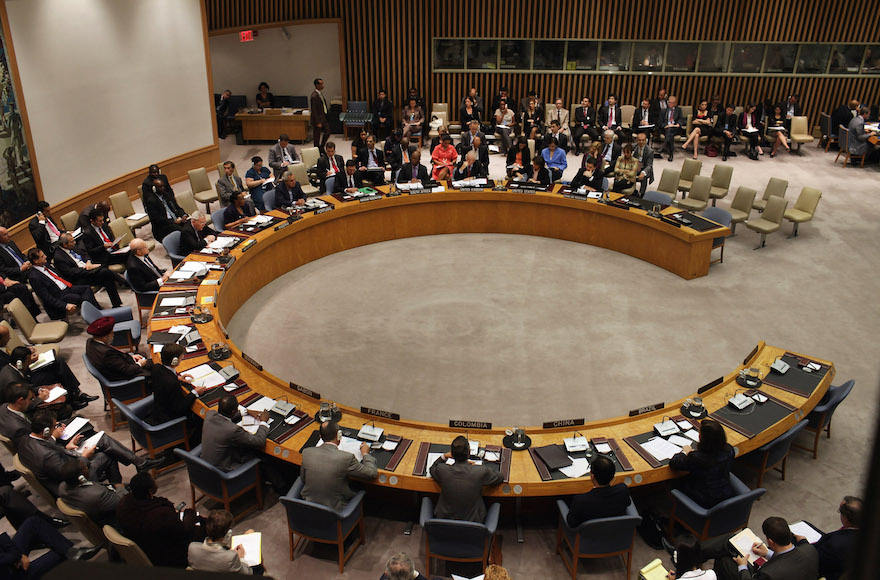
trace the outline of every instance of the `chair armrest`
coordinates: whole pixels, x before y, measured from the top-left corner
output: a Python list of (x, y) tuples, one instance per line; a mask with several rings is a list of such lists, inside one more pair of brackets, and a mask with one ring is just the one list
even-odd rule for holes
[(148, 415), (152, 409), (154, 400), (154, 395), (151, 394), (146, 397), (128, 405), (127, 406), (130, 411), (135, 414), (138, 418), (142, 419)]
[(255, 467), (260, 463), (260, 458), (253, 458), (235, 469), (227, 472), (223, 472), (220, 470), (224, 479), (233, 479), (242, 476)]
[(124, 386), (133, 385), (139, 382), (145, 383), (146, 376), (138, 376), (128, 380), (112, 381), (105, 379), (105, 385), (111, 388), (116, 387), (120, 387)]
[(703, 518), (707, 517), (708, 510), (699, 505), (682, 492), (680, 490), (672, 489), (671, 493), (674, 499), (683, 505), (689, 511)]
[(300, 475), (295, 481), (287, 493), (283, 498), (290, 500), (301, 499), (301, 492), (304, 486), (304, 481)]
[(103, 316), (109, 316), (114, 318), (116, 323), (134, 320), (131, 307), (129, 306), (122, 306), (124, 307), (119, 307), (102, 310)]
[(146, 431), (151, 433), (158, 432), (165, 430), (177, 425), (185, 423), (187, 419), (186, 415), (172, 420), (162, 423), (158, 425), (154, 425), (146, 424)]
[(567, 521), (567, 517), (570, 511), (569, 505), (563, 500), (557, 500), (556, 502), (559, 513), (563, 523), (568, 528)]
[(355, 494), (355, 495), (346, 505), (341, 511), (337, 512), (339, 518), (343, 520), (351, 516), (357, 510), (361, 507), (364, 498), (366, 494), (366, 491), (362, 490)]
[(496, 502), (491, 505), (488, 510), (486, 518), (484, 524), (488, 529), (490, 535), (494, 534), (497, 528), (499, 520), (500, 512), (500, 503)]
[(419, 519), (419, 525), (424, 527), (426, 521), (433, 518), (433, 505), (432, 500), (428, 497), (424, 497), (422, 501)]

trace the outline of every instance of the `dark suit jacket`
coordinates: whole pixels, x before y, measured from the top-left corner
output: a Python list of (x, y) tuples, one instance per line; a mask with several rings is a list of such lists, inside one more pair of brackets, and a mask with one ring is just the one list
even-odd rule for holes
[(847, 128), (850, 122), (854, 118), (851, 110), (847, 104), (843, 104), (831, 113), (831, 130), (832, 134), (837, 135), (839, 131), (839, 126), (842, 125)]
[(648, 110), (644, 110), (639, 106), (634, 113), (632, 124), (633, 132), (637, 132), (636, 130), (639, 126), (643, 118), (643, 116), (647, 124), (654, 124), (654, 116), (649, 105)]
[(222, 218), (225, 228), (229, 224), (238, 220), (244, 217), (253, 217), (256, 215), (254, 210), (248, 203), (241, 207), (241, 212), (240, 214), (239, 209), (232, 205), (227, 206), (223, 212)]
[(818, 578), (818, 555), (816, 549), (805, 541), (799, 544), (791, 551), (781, 554), (776, 554), (753, 574), (750, 570), (739, 571), (738, 579), (743, 580), (802, 580)]
[[(57, 241), (54, 243), (50, 242), (49, 235), (45, 225), (39, 223), (39, 218), (35, 215), (30, 221), (28, 225), (30, 233), (37, 247), (43, 251), (47, 256), (51, 258), (54, 251), (57, 246)], [(44, 216), (44, 220), (52, 222), (60, 232), (64, 231), (52, 218)]]
[[(604, 106), (599, 110), (598, 121), (598, 126), (603, 127), (608, 123), (609, 119), (609, 106)], [(621, 110), (619, 105), (615, 103), (614, 108), (614, 115), (615, 127), (621, 127)]]
[[(94, 263), (107, 264), (110, 258), (110, 251), (104, 247), (104, 241), (94, 228), (91, 223), (85, 228), (83, 228), (80, 243), (84, 248), (94, 262)], [(111, 242), (116, 238), (106, 221), (101, 228), (103, 232)]]
[[(358, 164), (358, 168), (368, 166), (369, 156), (369, 149), (365, 147), (359, 151), (357, 160)], [(378, 170), (384, 170), (384, 152), (378, 147), (374, 147), (373, 152), (374, 150), (377, 166), (378, 164)]]
[(52, 320), (59, 320), (65, 318), (67, 314), (66, 309), (68, 302), (61, 297), (61, 291), (53, 279), (33, 268), (29, 272), (28, 281), (33, 289), (35, 294), (39, 297), (47, 313)]
[(735, 135), (738, 128), (738, 124), (737, 115), (733, 114), (729, 116), (725, 112), (720, 115), (716, 128), (720, 131), (729, 131)]
[[(637, 158), (640, 164), (640, 173), (644, 172), (649, 183), (653, 182), (654, 178), (653, 169), (653, 163), (654, 157), (652, 148), (646, 144), (642, 151), (642, 155), (638, 158)], [(635, 153), (636, 146), (634, 144), (633, 148), (635, 156)]]
[(204, 238), (210, 235), (217, 235), (217, 233), (207, 225), (202, 230), (197, 232), (193, 226), (191, 221), (186, 221), (183, 225), (181, 232), (179, 250), (181, 255), (185, 256), (193, 252), (203, 249), (207, 244)]
[(59, 488), (63, 475), (62, 468), (72, 459), (80, 459), (79, 455), (51, 439), (47, 440), (27, 436), (21, 438), (17, 444), (20, 459), (24, 465), (30, 469), (41, 483), (54, 495), (58, 496)]
[[(460, 143), (460, 151), (469, 149), (473, 140), (474, 134), (473, 136), (469, 130), (464, 132)], [(487, 144), (485, 135), (482, 131), (478, 131), (475, 136), (479, 136), (481, 140), (482, 146), (486, 146)]]
[[(409, 163), (401, 167), (396, 179), (397, 183), (408, 183), (413, 177), (413, 165)], [(419, 164), (416, 178), (420, 180), (423, 186), (430, 180), (430, 175), (427, 169), (424, 165)]]
[(88, 359), (102, 374), (106, 378), (111, 381), (126, 380), (145, 374), (145, 369), (139, 366), (130, 355), (90, 338), (86, 342), (86, 355)]
[(260, 426), (255, 434), (251, 434), (227, 418), (214, 411), (209, 411), (203, 424), (201, 458), (221, 470), (230, 471), (241, 465), (257, 455), (264, 448), (268, 432), (268, 427)]
[[(95, 208), (97, 204), (92, 204), (85, 207), (80, 214), (77, 221), (77, 227), (82, 228), (84, 232), (84, 230), (90, 225), (91, 221), (89, 215), (91, 210)], [(105, 222), (110, 221), (106, 218), (110, 217), (106, 214), (105, 214)], [(145, 194), (148, 190), (144, 190)]]
[(587, 520), (619, 516), (624, 514), (630, 502), (630, 496), (629, 491), (625, 484), (620, 483), (611, 486), (595, 487), (590, 491), (574, 497), (566, 520), (569, 527), (576, 528)]
[(61, 481), (59, 488), (59, 497), (72, 508), (82, 510), (95, 522), (100, 526), (115, 523), (115, 511), (121, 497), (117, 492), (108, 485), (91, 482), (73, 486)]
[[(403, 150), (401, 145), (398, 143), (391, 148), (390, 153), (386, 155), (386, 159), (388, 159), (392, 169), (392, 172), (395, 172), (401, 168), (404, 164), (403, 157)], [(408, 145), (407, 148), (407, 152), (408, 158), (416, 150), (416, 146)]]
[(596, 169), (590, 178), (585, 176), (585, 168), (581, 167), (578, 171), (571, 183), (571, 187), (574, 191), (582, 186), (587, 186), (591, 187), (596, 191), (603, 191), (604, 177), (603, 173), (600, 169)]
[(194, 392), (185, 394), (175, 372), (164, 365), (154, 365), (151, 376), (154, 399), (154, 403), (150, 417), (152, 424), (158, 424), (188, 415), (191, 411), (192, 406), (197, 398)]
[(154, 566), (159, 566), (183, 568), (187, 565), (187, 549), (190, 541), (197, 541), (195, 524), (196, 518), (192, 510), (185, 510), (183, 522), (173, 505), (168, 499), (161, 497), (139, 500), (130, 494), (121, 499), (116, 508), (116, 520), (120, 532), (133, 541), (144, 551)]
[[(665, 126), (665, 122), (660, 118), (661, 114), (664, 110), (660, 106), (660, 100), (657, 98), (653, 98), (650, 103), (650, 109), (652, 113), (652, 118), (655, 125), (660, 126)], [(668, 107), (668, 97), (666, 101)]]
[(543, 147), (547, 147), (549, 142), (549, 138), (555, 137), (557, 140), (557, 146), (565, 152), (567, 153), (569, 145), (568, 137), (561, 130), (554, 136), (549, 130), (544, 136), (543, 143)]
[[(83, 277), (88, 276), (88, 271), (78, 266), (76, 262), (70, 257), (64, 249), (60, 249), (54, 254), (53, 261), (56, 270), (62, 277), (73, 283), (90, 283), (86, 281), (83, 281)], [(88, 262), (90, 258), (89, 254), (82, 248), (78, 245), (72, 250), (78, 254), (83, 262)]]
[[(165, 189), (173, 195), (173, 190), (169, 181), (165, 174), (161, 174), (157, 177), (153, 178), (148, 175), (144, 180), (141, 187), (145, 195), (148, 192), (152, 193), (153, 180), (158, 179), (163, 182)], [(224, 102), (228, 103), (228, 99)]]
[[(327, 175), (331, 168), (330, 158), (324, 153), (319, 159), (316, 165), (318, 174), (321, 179), (324, 179)], [(336, 154), (334, 157), (338, 171), (339, 172), (344, 172), (345, 162), (341, 155)]]
[[(609, 165), (603, 169), (601, 167), (597, 167), (597, 171), (601, 171), (606, 175), (612, 174), (617, 160), (621, 153), (621, 147), (616, 140), (611, 145), (611, 159)], [(606, 144), (603, 142), (599, 155), (600, 159), (604, 160), (604, 156)]]
[[(526, 168), (530, 167), (533, 153), (529, 148), (527, 144), (526, 146), (522, 151), (522, 166)], [(511, 165), (515, 162), (518, 145), (515, 144), (509, 148), (506, 161), (507, 165)]]
[(290, 192), (286, 183), (282, 181), (278, 183), (274, 190), (275, 194), (275, 200), (276, 208), (293, 205), (296, 200), (307, 199), (298, 181), (295, 185), (293, 192)]
[[(18, 263), (6, 250), (0, 247), (0, 275), (4, 278), (10, 278), (21, 282), (25, 282), (28, 276), (27, 272), (22, 272)], [(7, 245), (21, 256), (24, 261), (28, 261), (26, 257), (11, 239)]]
[[(680, 125), (683, 130), (686, 123), (686, 120), (683, 114), (680, 106), (676, 106), (673, 111), (673, 123)], [(664, 129), (669, 123), (669, 109), (667, 109), (665, 113), (657, 118), (657, 124), (659, 128)]]
[(575, 108), (574, 119), (575, 124), (583, 126), (592, 127), (595, 125), (596, 119), (596, 113), (594, 108), (589, 107), (585, 111), (582, 105)]
[(818, 553), (819, 563), (819, 576), (824, 577), (828, 580), (838, 580), (847, 569), (857, 541), (859, 530), (852, 528), (847, 528), (824, 534), (814, 545)]
[[(320, 94), (315, 89), (310, 96), (310, 113), (312, 126), (319, 124), (323, 125), (327, 123), (327, 118), (324, 109), (324, 103)], [(328, 112), (330, 106), (328, 101), (327, 106)]]
[(31, 432), (31, 425), (29, 419), (24, 419), (8, 408), (8, 404), (4, 403), (0, 408), (0, 433), (12, 441), (18, 446), (20, 438), (27, 437)]
[[(145, 265), (142, 260), (130, 252), (128, 258), (126, 265), (126, 271), (134, 291), (141, 292), (156, 291), (160, 288), (157, 280), (158, 276)], [(164, 271), (156, 265), (160, 273), (164, 273)]]
[[(489, 160), (489, 155), (488, 148), (485, 144), (480, 146), (479, 150), (475, 150), (475, 152), (477, 155), (477, 159), (483, 166), (488, 174)], [(474, 150), (472, 147), (463, 147), (460, 151), (460, 155), (463, 161), (466, 154), (470, 151)]]
[(496, 485), (503, 481), (501, 474), (482, 465), (475, 465), (465, 461), (447, 465), (445, 459), (441, 457), (430, 468), (430, 474), (441, 489), (440, 495), (434, 511), (436, 517), (440, 518), (478, 522), (483, 522), (486, 517), (486, 510), (482, 495), (482, 487)]
[(393, 106), (389, 99), (387, 98), (381, 101), (377, 99), (373, 101), (371, 109), (374, 116), (374, 122), (378, 124), (379, 122), (379, 117), (384, 117), (387, 125), (393, 123)]
[[(144, 200), (145, 210), (149, 216), (154, 237), (160, 241), (171, 231), (180, 228), (167, 218), (167, 213), (164, 205), (157, 195), (150, 190), (144, 192)], [(164, 199), (169, 205), (173, 214), (178, 218), (187, 216), (185, 212), (177, 203), (173, 196), (166, 192)]]
[(464, 161), (453, 171), (453, 180), (461, 180), (467, 177), (484, 178), (488, 176), (488, 171), (477, 158), (471, 167), (469, 175), (467, 172), (467, 167)]
[[(334, 186), (334, 193), (342, 193), (348, 186), (348, 176), (345, 170), (336, 175)], [(352, 177), (356, 188), (362, 188), (362, 176), (360, 171), (356, 170)]]
[(681, 490), (692, 499), (705, 508), (711, 508), (726, 499), (733, 497), (734, 491), (729, 482), (729, 476), (734, 456), (734, 449), (728, 444), (722, 452), (716, 455), (711, 455), (701, 452), (698, 448), (688, 454), (679, 453), (672, 457), (669, 464), (672, 469), (690, 473), (689, 477), (682, 479), (679, 485)]

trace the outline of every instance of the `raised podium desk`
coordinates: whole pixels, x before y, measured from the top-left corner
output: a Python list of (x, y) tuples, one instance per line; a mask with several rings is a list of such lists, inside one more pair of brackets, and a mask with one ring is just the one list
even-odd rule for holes
[[(589, 201), (567, 199), (551, 192), (532, 194), (493, 191), (467, 192), (447, 191), (385, 198), (364, 202), (341, 202), (329, 196), (322, 198), (336, 207), (319, 215), (309, 214), (289, 225), (285, 221), (252, 235), (230, 252), (236, 262), (222, 274), (212, 270), (206, 280), (223, 279), (219, 285), (190, 286), (189, 292), (197, 292), (196, 301), (214, 315), (213, 321), (197, 326), (205, 343), (228, 342), (233, 355), (221, 364), (235, 364), (248, 388), (237, 395), (240, 400), (253, 400), (257, 393), (274, 398), (285, 396), (308, 418), (316, 415), (320, 401), (292, 388), (298, 377), (277, 377), (259, 367), (259, 355), (245, 358), (236, 345), (228, 340), (223, 326), (252, 295), (273, 280), (295, 268), (329, 254), (370, 243), (421, 235), (472, 232), (528, 234), (581, 242), (616, 250), (649, 261), (687, 278), (704, 274), (712, 240), (721, 230), (702, 232), (669, 226), (634, 209), (628, 211)], [(411, 443), (393, 470), (381, 470), (376, 485), (423, 492), (439, 491), (433, 480), (420, 474), (417, 458), (431, 444), (447, 444), (464, 430), (443, 424), (380, 418), (361, 413), (355, 390), (338, 403), (342, 411), (341, 427), (357, 430), (368, 420)], [(638, 451), (635, 442), (665, 415), (676, 416), (685, 397), (694, 397), (699, 385), (694, 385), (677, 401), (667, 402), (666, 407), (635, 417), (616, 417), (576, 427), (585, 437), (613, 439), (631, 469), (616, 476), (629, 485), (644, 485), (676, 476), (669, 468), (651, 461)], [(772, 424), (738, 430), (726, 424), (728, 439), (740, 456), (770, 441), (797, 423), (822, 399), (835, 373), (832, 363), (812, 357), (824, 367), (805, 393), (766, 384), (760, 390), (770, 396), (779, 413), (771, 417)], [(498, 496), (548, 496), (582, 492), (590, 478), (552, 479), (540, 471), (528, 450), (509, 454), (507, 482), (486, 492)], [(740, 369), (757, 366), (765, 373), (774, 360), (788, 351), (761, 343), (741, 364), (731, 361), (731, 372), (701, 394), (709, 413), (722, 412), (737, 388), (736, 379)], [(318, 425), (314, 422), (280, 443), (269, 439), (265, 453), (299, 464), (302, 450)], [(562, 443), (562, 438), (572, 436), (572, 426), (549, 428), (526, 427), (534, 447)], [(501, 445), (508, 425), (494, 425), (490, 430), (469, 429), (469, 436), (484, 445)], [(186, 314), (176, 315), (151, 318), (151, 332), (190, 322)], [(181, 363), (180, 372), (209, 361), (203, 351)], [(165, 285), (153, 309), (157, 314), (162, 297), (188, 288)], [(187, 260), (214, 261), (212, 257), (193, 253)], [(208, 407), (199, 399), (194, 410), (203, 416)], [(280, 337), (280, 349), (296, 335), (292, 328), (289, 336)], [(275, 210), (267, 215), (285, 219), (288, 213)], [(322, 385), (301, 385), (318, 394)], [(571, 418), (584, 415), (576, 409), (566, 410)]]
[(235, 119), (242, 124), (243, 138), (245, 142), (254, 141), (276, 141), (281, 133), (286, 133), (294, 141), (306, 141), (309, 130), (310, 116), (306, 110), (306, 114), (276, 114), (258, 113), (252, 114), (244, 112), (235, 114)]

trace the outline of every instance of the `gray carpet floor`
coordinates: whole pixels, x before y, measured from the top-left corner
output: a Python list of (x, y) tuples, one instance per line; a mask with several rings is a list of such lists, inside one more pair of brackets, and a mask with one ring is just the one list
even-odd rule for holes
[[(515, 236), (470, 235), (417, 238), (364, 247), (319, 260), (281, 278), (249, 302), (229, 326), (239, 346), (252, 344), (262, 352), (255, 356), (277, 375), (318, 386), (342, 403), (372, 402), (410, 417), (441, 421), (454, 412), (489, 413), (497, 422), (533, 424), (573, 407), (589, 418), (611, 417), (646, 402), (677, 398), (734, 367), (759, 339), (836, 362), (839, 383), (856, 378), (856, 389), (834, 418), (833, 439), (820, 441), (820, 460), (795, 449), (789, 458), (787, 480), (769, 473), (763, 482), (769, 493), (752, 510), (751, 525), (756, 531), (765, 517), (778, 514), (792, 521), (803, 518), (828, 531), (839, 526), (835, 507), (842, 495), (862, 493), (877, 409), (878, 350), (874, 341), (878, 328), (877, 288), (878, 244), (877, 167), (844, 169), (833, 164), (834, 154), (808, 146), (803, 157), (784, 154), (754, 162), (740, 156), (729, 161), (734, 167), (732, 190), (741, 184), (762, 190), (771, 175), (788, 179), (791, 204), (805, 184), (824, 192), (815, 221), (802, 227), (798, 238), (786, 239), (790, 226), (770, 238), (768, 248), (753, 252), (759, 236), (743, 227), (726, 244), (724, 264), (713, 264), (709, 276), (688, 282), (637, 259), (597, 248), (553, 240)], [(424, 538), (418, 525), (410, 536), (402, 535), (407, 520), (416, 516), (410, 495), (370, 489), (367, 499), (367, 540), (339, 575), (332, 550), (311, 546), (289, 563), (285, 513), (271, 493), (265, 511), (243, 520), (236, 528), (263, 530), (265, 563), (274, 577), (375, 579), (392, 553), (407, 550), (424, 573)], [(555, 515), (550, 500), (528, 500), (523, 503), (524, 543), (516, 543), (513, 503), (502, 504), (503, 561), (515, 578), (566, 578), (566, 571), (555, 551)], [(282, 302), (289, 293), (306, 292), (318, 305), (310, 315), (287, 309), (271, 344), (249, 332), (245, 312), (261, 319), (273, 301)], [(83, 323), (74, 316), (71, 333), (61, 344), (65, 357), (89, 393), (100, 389), (80, 363), (86, 337)], [(267, 157), (268, 145), (236, 146), (231, 138), (221, 142), (221, 158), (235, 161), (243, 175), (253, 154)], [(175, 502), (189, 499), (188, 477), (182, 468), (160, 477), (160, 493)], [(580, 565), (581, 578), (624, 578), (621, 562), (613, 558)], [(640, 509), (668, 510), (665, 484), (633, 490)], [(634, 568), (664, 555), (635, 540)], [(99, 404), (93, 404), (83, 413), (101, 428), (110, 426)], [(477, 575), (473, 568), (439, 566), (431, 573)], [(679, 168), (684, 155), (679, 152), (675, 161), (655, 160), (656, 175), (665, 167)], [(490, 174), (502, 175), (503, 159), (491, 156)], [(704, 175), (721, 159), (701, 157)], [(433, 400), (423, 395), (441, 388), (450, 396)], [(582, 159), (569, 155), (568, 180)], [(340, 154), (350, 157), (348, 144), (335, 136)], [(754, 476), (738, 467), (736, 473), (753, 486)], [(169, 265), (160, 244), (153, 257)], [(320, 306), (321, 301), (343, 304), (334, 310)], [(2, 450), (0, 461), (9, 468), (12, 459)], [(113, 434), (127, 444), (125, 428)], [(344, 364), (326, 363), (343, 355)], [(138, 233), (150, 239), (149, 226)], [(5, 520), (0, 531), (11, 531)]]

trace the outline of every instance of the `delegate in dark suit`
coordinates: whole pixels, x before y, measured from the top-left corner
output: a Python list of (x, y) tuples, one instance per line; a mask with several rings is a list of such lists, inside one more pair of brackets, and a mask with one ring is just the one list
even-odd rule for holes
[[(157, 266), (146, 256), (147, 263), (130, 251), (126, 265), (127, 268), (126, 273), (131, 283), (132, 289), (138, 292), (143, 292), (158, 291), (159, 287), (158, 279), (164, 274), (164, 270)], [(155, 270), (151, 269), (150, 263)]]
[(52, 218), (44, 216), (34, 216), (29, 222), (28, 227), (31, 235), (37, 247), (43, 251), (47, 256), (51, 257), (58, 244), (58, 240), (52, 241), (47, 227), (54, 227), (56, 232), (56, 236), (60, 235), (62, 230)]
[(190, 542), (204, 540), (204, 525), (197, 526), (198, 517), (193, 509), (184, 510), (182, 521), (172, 502), (163, 497), (152, 497), (145, 499), (137, 499), (133, 493), (125, 496), (120, 500), (116, 508), (116, 520), (120, 532), (133, 541), (143, 550), (154, 566), (184, 568), (187, 564), (187, 549)]
[(736, 568), (729, 557), (716, 558), (715, 571), (720, 580), (802, 580), (818, 578), (818, 556), (815, 548), (803, 540), (789, 551), (782, 553), (777, 553), (759, 568), (753, 571), (751, 568), (734, 572)]
[(611, 143), (604, 143), (600, 154), (600, 158), (606, 165), (602, 168), (596, 168), (607, 176), (613, 174), (617, 160), (621, 153), (621, 147), (616, 140)]
[(137, 376), (149, 376), (149, 363), (147, 368), (140, 367), (131, 355), (89, 337), (86, 344), (86, 356), (91, 364), (108, 380), (115, 381), (132, 379)]
[(591, 188), (594, 191), (604, 191), (604, 187), (605, 179), (601, 170), (594, 170), (591, 175), (586, 175), (586, 168), (582, 167), (578, 171), (570, 186), (573, 191), (584, 186)]
[(625, 484), (619, 483), (615, 485), (594, 487), (591, 491), (575, 496), (572, 501), (566, 520), (569, 527), (576, 528), (587, 520), (623, 515), (630, 503), (630, 494)]
[(667, 109), (663, 114), (662, 119), (658, 126), (661, 127), (665, 134), (664, 149), (671, 158), (674, 150), (674, 137), (684, 133), (685, 120), (680, 107), (676, 105)]
[(154, 238), (160, 242), (170, 232), (181, 229), (182, 223), (175, 223), (178, 218), (184, 218), (187, 214), (177, 203), (173, 196), (167, 193), (163, 194), (157, 194), (150, 191), (144, 191), (144, 198), (145, 211), (149, 216)]
[[(648, 184), (654, 182), (653, 164), (654, 156), (653, 149), (646, 144), (641, 147), (637, 142), (633, 149), (633, 155), (640, 163), (640, 179), (638, 179), (640, 185), (639, 194), (643, 196), (646, 190)], [(642, 172), (645, 177), (641, 177)]]
[(717, 453), (708, 453), (701, 451), (698, 447), (689, 453), (678, 453), (671, 458), (669, 465), (673, 470), (689, 472), (689, 476), (680, 480), (679, 487), (688, 497), (703, 507), (708, 509), (733, 496), (734, 491), (729, 482), (729, 476), (734, 457), (734, 450), (728, 443)]
[(415, 166), (411, 163), (407, 163), (401, 167), (396, 179), (397, 183), (408, 183), (413, 179), (414, 173), (416, 178), (421, 182), (424, 187), (430, 180), (430, 175), (427, 169), (424, 165), (419, 164)]
[(220, 177), (216, 183), (218, 194), (222, 207), (229, 205), (229, 201), (231, 194), (235, 191), (244, 191), (246, 190), (240, 177), (237, 175), (228, 176), (224, 174)]
[(730, 145), (736, 137), (738, 126), (737, 116), (733, 113), (729, 114), (726, 112), (721, 114), (714, 130), (715, 135), (721, 137), (723, 141), (723, 146), (722, 155), (726, 157), (730, 152)]
[(359, 188), (363, 187), (363, 180), (361, 172), (356, 170), (353, 175), (348, 175), (347, 171), (343, 171), (337, 174), (334, 185), (334, 193), (342, 193), (347, 188), (352, 187)]
[(596, 117), (595, 108), (579, 106), (575, 109), (574, 116), (574, 121), (575, 125), (572, 129), (573, 146), (576, 151), (580, 151), (581, 138), (586, 134), (592, 142), (598, 139), (598, 133), (595, 127)]
[[(91, 224), (90, 214), (93, 209), (102, 209), (96, 204), (92, 204), (87, 206), (86, 206), (80, 214), (77, 219), (77, 227), (85, 230)], [(110, 213), (104, 212), (105, 218), (106, 222)], [(147, 189), (143, 191), (146, 193)]]
[[(25, 521), (12, 538), (6, 533), (0, 534), (0, 577), (9, 580), (41, 578), (48, 572), (66, 559), (72, 552), (73, 544), (41, 517), (31, 517)], [(29, 556), (30, 551), (49, 547), (49, 551), (40, 556), (29, 561), (29, 567), (25, 571), (21, 566), (22, 556)]]
[(486, 509), (482, 496), (482, 487), (500, 484), (503, 480), (501, 474), (482, 465), (474, 465), (465, 460), (459, 460), (450, 466), (446, 463), (445, 458), (441, 457), (430, 468), (430, 473), (435, 482), (440, 486), (441, 491), (434, 513), (437, 518), (479, 522), (483, 522), (486, 517)]
[(202, 434), (202, 445), (201, 458), (221, 470), (230, 471), (258, 456), (259, 452), (263, 450), (269, 430), (266, 425), (261, 425), (254, 434), (250, 434), (241, 427), (216, 411), (209, 411), (205, 419)]
[(105, 248), (105, 240), (111, 242), (116, 238), (106, 221), (100, 228), (100, 232), (91, 224), (82, 230), (82, 236), (80, 239), (80, 243), (94, 263), (106, 265), (112, 263), (119, 263), (124, 262), (125, 256), (114, 255), (110, 252), (115, 248)]
[(57, 249), (53, 258), (56, 269), (61, 276), (74, 284), (93, 285), (100, 285), (105, 289), (113, 307), (118, 307), (122, 305), (116, 285), (118, 276), (106, 266), (92, 269), (85, 269), (85, 263), (90, 261), (89, 255), (80, 248), (67, 249), (62, 247)]
[[(26, 382), (37, 386), (59, 384), (68, 391), (68, 399), (76, 399), (81, 397), (80, 383), (63, 357), (56, 357), (54, 361), (36, 370), (28, 370), (24, 373), (20, 373), (15, 369), (18, 376), (13, 378), (15, 382)], [(6, 367), (13, 360), (0, 346), (0, 368)], [(24, 381), (18, 379), (22, 374), (26, 375)], [(0, 390), (0, 401), (4, 397)]]
[(839, 126), (842, 125), (848, 128), (850, 121), (854, 120), (854, 114), (857, 113), (857, 108), (853, 109), (848, 104), (843, 104), (832, 112), (831, 117), (831, 131), (832, 135), (837, 135), (839, 132)]
[(115, 487), (89, 481), (73, 485), (63, 481), (59, 486), (59, 497), (70, 507), (83, 511), (95, 522), (100, 526), (115, 524), (115, 511), (121, 497)]
[[(331, 160), (328, 155), (324, 154), (319, 159), (316, 165), (317, 174), (321, 181), (325, 179), (332, 168)], [(336, 168), (336, 173), (344, 171), (345, 161), (341, 155), (335, 154), (333, 157), (333, 162), (335, 162)]]
[(154, 365), (151, 375), (154, 402), (151, 413), (147, 420), (151, 423), (157, 425), (183, 416), (196, 418), (192, 411), (192, 406), (197, 398), (195, 391), (184, 394), (181, 383), (175, 371), (163, 365)]
[(203, 229), (197, 232), (191, 220), (187, 220), (181, 229), (180, 244), (179, 246), (180, 254), (185, 256), (191, 253), (205, 248), (208, 242), (204, 239), (209, 235), (218, 236), (217, 232), (206, 225)]
[(471, 146), (474, 137), (480, 137), (481, 143), (485, 145), (486, 143), (486, 139), (485, 135), (482, 131), (478, 131), (475, 133), (470, 132), (472, 131), (468, 131), (464, 133), (463, 132), (461, 141), (458, 147), (459, 149), (459, 153), (463, 155)]
[[(393, 125), (393, 105), (388, 98), (383, 99), (376, 99), (372, 104), (371, 108), (373, 116), (372, 124), (373, 134), (380, 134), (380, 129), (386, 131), (390, 131)], [(385, 118), (384, 122), (380, 119)]]
[(376, 146), (372, 149), (365, 147), (360, 150), (358, 156), (358, 168), (366, 178), (376, 185), (382, 185), (385, 183), (384, 176), (384, 170), (385, 164), (383, 151)]
[(404, 159), (404, 153), (401, 143), (393, 145), (387, 158), (391, 167), (391, 175), (395, 176), (402, 166), (409, 161), (409, 158), (416, 149), (415, 146), (407, 145), (406, 150), (406, 159)]
[(337, 511), (341, 510), (355, 494), (348, 482), (349, 477), (367, 480), (376, 478), (378, 474), (375, 457), (366, 454), (361, 462), (353, 454), (340, 450), (332, 442), (318, 447), (310, 447), (303, 450), (302, 476), (304, 483), (301, 495), (303, 499), (323, 505)]
[(487, 145), (480, 145), (478, 150), (471, 147), (465, 147), (461, 149), (460, 154), (463, 159), (469, 151), (474, 151), (477, 156), (477, 159), (481, 164), (488, 174), (489, 160), (489, 153)]
[(329, 109), (329, 105), (322, 93), (323, 85), (323, 81), (321, 81), (320, 86), (316, 85), (316, 90), (310, 95), (310, 119), (313, 129), (313, 140), (314, 146), (319, 148), (319, 150), (323, 150), (330, 135), (330, 127), (326, 116)]
[(28, 272), (21, 270), (21, 265), (29, 261), (20, 250), (15, 242), (10, 240), (8, 243), (0, 244), (0, 276), (22, 282), (27, 282)]
[[(16, 298), (20, 299), (29, 312), (36, 318), (40, 314), (41, 310), (34, 300), (33, 296), (25, 284), (19, 283), (12, 283), (7, 288), (4, 277), (0, 276), (0, 308), (11, 302)], [(18, 282), (16, 281), (10, 279), (10, 282)]]
[(16, 446), (20, 446), (20, 440), (31, 433), (31, 424), (29, 418), (23, 413), (19, 413), (9, 408), (9, 403), (4, 403), (0, 408), (0, 434), (11, 440)]
[[(30, 270), (29, 281), (36, 294), (40, 299), (50, 318), (54, 320), (64, 319), (68, 313), (66, 309), (68, 304), (80, 305), (85, 301), (90, 303), (97, 308), (101, 308), (89, 286), (85, 285), (71, 285), (63, 289), (59, 287), (54, 278), (35, 267)], [(47, 266), (42, 268), (48, 272), (55, 272)]]
[(286, 207), (295, 205), (295, 202), (300, 199), (305, 200), (306, 196), (298, 182), (295, 183), (292, 189), (291, 189), (286, 182), (282, 181), (274, 188), (275, 196), (275, 204), (276, 208)]
[(613, 107), (613, 126), (608, 126), (612, 119), (611, 112), (611, 106), (607, 105), (600, 108), (598, 115), (598, 121), (599, 127), (604, 129), (607, 126), (616, 132), (621, 131), (621, 107), (617, 103)]
[(858, 528), (846, 528), (824, 534), (814, 545), (818, 553), (819, 563), (819, 576), (824, 577), (828, 580), (838, 580), (848, 567), (851, 556), (854, 552), (859, 532)]
[(113, 483), (121, 483), (118, 461), (130, 464), (134, 462), (134, 454), (112, 439), (104, 435), (99, 441), (97, 451), (88, 459), (84, 459), (74, 451), (66, 449), (62, 444), (51, 439), (44, 439), (31, 436), (22, 438), (18, 447), (20, 459), (24, 465), (33, 471), (35, 475), (52, 494), (58, 496), (59, 486), (63, 478), (63, 467), (73, 459), (87, 462), (89, 469), (89, 479), (93, 481), (107, 480)]
[(484, 178), (488, 176), (488, 172), (479, 160), (475, 160), (473, 164), (469, 166), (464, 161), (453, 171), (453, 180), (462, 180), (470, 178)]

